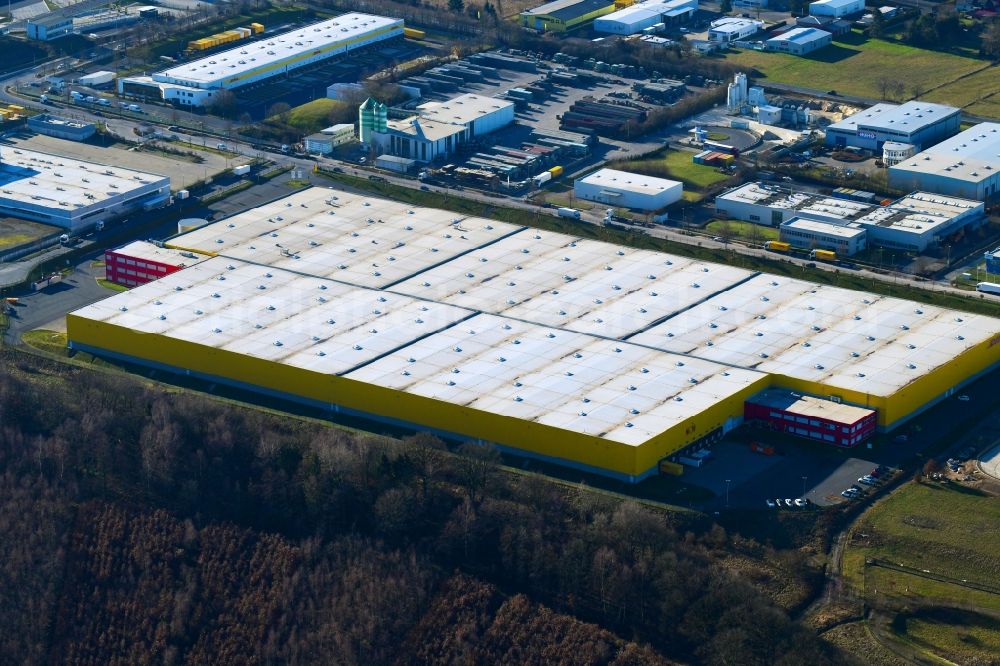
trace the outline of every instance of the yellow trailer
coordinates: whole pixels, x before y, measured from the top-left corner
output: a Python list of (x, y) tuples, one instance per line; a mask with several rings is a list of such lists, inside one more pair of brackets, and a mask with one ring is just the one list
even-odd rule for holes
[(765, 248), (769, 250), (781, 252), (785, 252), (790, 249), (790, 245), (788, 242), (778, 241), (767, 241), (765, 244)]
[(263, 24), (257, 23), (256, 22), (250, 24), (251, 31), (255, 34), (259, 34), (264, 32), (265, 28)]
[(553, 179), (558, 177), (562, 175), (564, 170), (562, 166), (555, 166), (548, 170), (551, 175)]
[(404, 27), (404, 37), (411, 39), (424, 39), (426, 35), (425, 31), (420, 30), (406, 27)]

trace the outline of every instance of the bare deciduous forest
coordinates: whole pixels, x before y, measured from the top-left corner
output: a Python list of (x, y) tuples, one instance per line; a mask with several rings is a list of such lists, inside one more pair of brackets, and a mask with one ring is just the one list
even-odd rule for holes
[(0, 647), (4, 663), (421, 664), (826, 664), (847, 660), (798, 624), (758, 586), (730, 572), (723, 563), (733, 545), (767, 554), (783, 575), (807, 582), (812, 574), (798, 559), (692, 519), (502, 470), (494, 451), (467, 446), (456, 456), (427, 434), (397, 441), (231, 404), (133, 378), (6, 351), (0, 353)]

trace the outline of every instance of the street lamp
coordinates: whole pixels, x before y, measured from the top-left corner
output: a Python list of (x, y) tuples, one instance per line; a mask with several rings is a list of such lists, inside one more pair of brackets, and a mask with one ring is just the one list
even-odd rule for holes
[(725, 480), (726, 484), (726, 508), (728, 509), (730, 505), (729, 502), (729, 493), (731, 480), (727, 479)]
[(806, 488), (807, 476), (802, 476), (803, 488), (802, 492), (802, 496), (804, 497), (806, 493)]

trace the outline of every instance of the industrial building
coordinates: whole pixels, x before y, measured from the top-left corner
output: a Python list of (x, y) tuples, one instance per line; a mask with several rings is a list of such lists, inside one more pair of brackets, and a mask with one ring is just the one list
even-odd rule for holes
[(39, 41), (51, 41), (74, 33), (74, 19), (107, 11), (110, 4), (105, 0), (85, 0), (49, 11), (45, 11), (27, 19), (25, 23), (25, 31), (28, 39)]
[(1000, 275), (1000, 248), (984, 253), (985, 267), (986, 272), (992, 275)]
[(817, 16), (839, 18), (863, 12), (865, 8), (865, 0), (817, 0), (819, 1), (809, 3), (809, 14), (813, 16)]
[(154, 208), (168, 203), (170, 196), (170, 181), (167, 177), (18, 148), (4, 147), (0, 153), (0, 214), (36, 221), (78, 231), (136, 210)]
[(120, 248), (106, 250), (104, 256), (107, 281), (123, 286), (132, 287), (148, 283), (187, 267), (204, 261), (207, 257), (187, 251), (160, 246), (147, 241), (134, 241)]
[(306, 137), (304, 141), (306, 152), (325, 155), (330, 153), (338, 146), (353, 142), (355, 139), (353, 124), (347, 123), (342, 123), (325, 128), (320, 132)]
[(777, 227), (795, 217), (842, 225), (855, 223), (867, 232), (866, 242), (871, 245), (921, 252), (945, 238), (986, 223), (985, 208), (982, 202), (923, 192), (915, 192), (883, 206), (875, 204), (804, 192), (794, 192), (778, 187), (754, 183), (748, 183), (720, 194), (715, 201), (716, 212), (720, 217), (731, 218)]
[(520, 13), (520, 21), (522, 26), (545, 32), (565, 32), (588, 25), (597, 18), (615, 11), (615, 2), (607, 0), (556, 0)]
[(74, 141), (83, 141), (93, 136), (96, 131), (96, 125), (93, 123), (69, 119), (49, 114), (38, 114), (27, 119), (26, 123), (29, 129), (41, 134)]
[(880, 103), (828, 126), (826, 130), (826, 145), (836, 147), (850, 146), (875, 151), (881, 150), (884, 143), (888, 141), (910, 144), (919, 149), (928, 147), (953, 135), (959, 131), (961, 113), (958, 108), (921, 101), (911, 101), (900, 105)]
[(769, 50), (797, 55), (804, 55), (829, 45), (832, 41), (832, 34), (819, 28), (806, 27), (804, 28), (795, 28), (765, 41), (765, 47)]
[(386, 120), (385, 130), (374, 130), (371, 135), (371, 142), (379, 152), (425, 162), (449, 156), (465, 143), (500, 129), (513, 122), (515, 107), (514, 102), (473, 94), (464, 94), (444, 102), (432, 102), (417, 107), (418, 114), (402, 120)]
[(847, 429), (852, 437), (870, 431), (872, 414), (879, 431), (894, 428), (1000, 363), (1000, 320), (887, 297), (787, 278), (333, 190), (312, 188), (177, 237), (169, 245), (210, 256), (208, 260), (69, 314), (66, 322), (71, 348), (299, 401), (330, 411), (417, 426), (462, 439), (491, 442), (519, 453), (635, 482), (659, 471), (679, 472), (678, 456), (742, 424), (752, 404), (772, 404), (762, 392), (780, 388), (810, 399), (772, 407)]
[(660, 210), (680, 200), (683, 192), (683, 184), (677, 181), (605, 168), (586, 176), (576, 179), (574, 183), (574, 193), (576, 197), (617, 207), (648, 211)]
[(743, 40), (755, 34), (764, 28), (763, 21), (737, 17), (725, 17), (711, 22), (708, 34), (708, 41), (717, 45), (724, 45)]
[(662, 24), (662, 28), (689, 20), (698, 8), (698, 0), (648, 0), (624, 8), (594, 20), (594, 32), (624, 35), (632, 35)]
[(119, 94), (164, 100), (185, 106), (207, 106), (212, 102), (215, 92), (221, 89), (235, 89), (288, 73), (293, 70), (370, 46), (403, 35), (403, 20), (359, 13), (350, 13), (277, 35), (242, 43), (231, 49), (217, 53), (155, 73), (150, 77), (125, 77), (118, 80)]
[(980, 123), (945, 141), (890, 167), (888, 171), (890, 187), (901, 189), (915, 188), (947, 196), (960, 197), (982, 201), (992, 200), (996, 196), (1000, 179), (1000, 123)]
[(886, 167), (891, 167), (904, 161), (916, 153), (916, 148), (913, 144), (890, 141), (886, 141), (882, 147), (882, 158), (883, 162)]
[(796, 247), (806, 249), (822, 249), (834, 251), (840, 256), (850, 256), (865, 249), (867, 236), (866, 229), (856, 222), (844, 223), (835, 223), (799, 217), (793, 217), (780, 225), (780, 239)]
[(752, 422), (774, 430), (844, 447), (852, 447), (870, 438), (876, 431), (877, 415), (874, 410), (817, 398), (781, 389), (767, 389), (745, 403), (745, 418), (747, 422)]

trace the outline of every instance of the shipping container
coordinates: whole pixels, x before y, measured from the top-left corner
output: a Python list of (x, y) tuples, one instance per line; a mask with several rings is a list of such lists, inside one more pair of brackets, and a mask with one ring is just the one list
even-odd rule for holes
[(549, 173), (551, 174), (552, 178), (556, 178), (562, 175), (564, 170), (562, 166), (556, 166), (549, 169)]
[(557, 209), (557, 214), (561, 217), (579, 220), (581, 217), (581, 212), (576, 209), (566, 207), (562, 207)]

